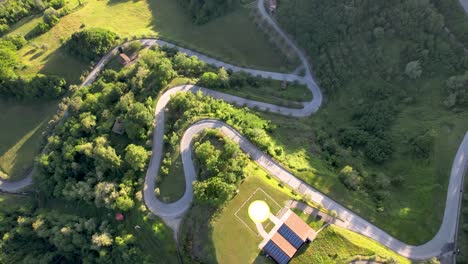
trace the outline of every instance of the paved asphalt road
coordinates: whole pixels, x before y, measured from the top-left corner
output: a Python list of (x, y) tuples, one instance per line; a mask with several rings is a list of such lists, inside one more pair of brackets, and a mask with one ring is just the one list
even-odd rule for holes
[[(193, 92), (200, 91), (205, 94), (235, 104), (258, 108), (262, 110), (299, 117), (307, 116), (314, 113), (320, 108), (322, 101), (322, 94), (313, 77), (312, 68), (304, 54), (267, 13), (263, 5), (263, 0), (258, 0), (258, 7), (262, 15), (299, 56), (306, 71), (306, 76), (302, 77), (294, 75), (261, 71), (237, 67), (173, 45), (169, 43), (152, 39), (142, 39), (141, 42), (148, 45), (164, 45), (173, 46), (189, 54), (194, 55), (212, 65), (221, 66), (234, 71), (243, 71), (269, 78), (280, 80), (296, 80), (305, 84), (313, 93), (313, 100), (304, 104), (304, 109), (292, 109), (250, 100), (195, 86), (189, 85), (175, 87), (165, 92), (158, 101), (155, 112), (155, 127), (153, 135), (153, 153), (145, 179), (144, 190), (145, 203), (152, 212), (169, 222), (181, 217), (189, 208), (193, 199), (192, 183), (196, 178), (192, 160), (191, 144), (193, 137), (206, 128), (218, 128), (227, 136), (240, 145), (241, 149), (250, 155), (252, 159), (278, 179), (303, 194), (309, 194), (314, 201), (321, 204), (329, 210), (336, 210), (340, 218), (344, 220), (342, 226), (346, 228), (367, 236), (388, 247), (403, 256), (413, 259), (425, 259), (445, 253), (448, 245), (454, 242), (454, 237), (463, 182), (463, 177), (466, 171), (468, 163), (468, 132), (461, 144), (453, 163), (450, 179), (443, 222), (437, 235), (431, 241), (419, 246), (412, 246), (401, 242), (320, 192), (300, 180), (283, 168), (270, 157), (262, 152), (231, 127), (217, 120), (204, 120), (194, 124), (186, 130), (181, 141), (181, 148), (184, 171), (186, 178), (186, 192), (180, 200), (170, 204), (164, 203), (158, 200), (154, 193), (156, 179), (162, 158), (165, 114), (165, 108), (171, 96), (178, 92)], [(109, 60), (118, 52), (116, 48), (104, 57), (81, 85), (86, 86), (93, 82)], [(7, 191), (16, 191), (30, 184), (32, 181), (30, 176), (23, 180), (15, 183), (0, 182), (0, 189)]]
[(459, 0), (466, 13), (468, 13), (468, 0)]

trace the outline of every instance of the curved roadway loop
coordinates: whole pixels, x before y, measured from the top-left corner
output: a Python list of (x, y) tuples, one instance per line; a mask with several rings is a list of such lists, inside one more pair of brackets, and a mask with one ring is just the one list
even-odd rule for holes
[[(463, 178), (468, 166), (468, 132), (461, 144), (454, 160), (451, 172), (444, 215), (441, 227), (435, 237), (423, 245), (413, 246), (405, 244), (315, 189), (294, 176), (269, 156), (262, 152), (233, 128), (218, 120), (202, 120), (189, 127), (185, 132), (180, 144), (185, 176), (186, 190), (182, 198), (174, 203), (168, 204), (162, 202), (154, 195), (155, 181), (158, 174), (162, 158), (165, 115), (165, 109), (170, 100), (171, 96), (179, 92), (195, 92), (200, 91), (204, 94), (239, 105), (243, 105), (279, 114), (300, 117), (308, 116), (314, 113), (320, 108), (322, 101), (322, 94), (312, 75), (312, 68), (304, 54), (268, 14), (264, 7), (263, 0), (257, 0), (257, 7), (264, 18), (298, 55), (306, 72), (305, 77), (295, 75), (261, 71), (242, 68), (213, 59), (206, 56), (174, 45), (163, 41), (152, 39), (144, 39), (138, 40), (146, 45), (164, 45), (178, 48), (182, 52), (195, 56), (209, 64), (235, 71), (243, 71), (258, 76), (279, 80), (298, 81), (306, 85), (313, 93), (313, 100), (304, 104), (303, 109), (293, 109), (250, 100), (192, 85), (179, 86), (168, 90), (160, 98), (155, 109), (155, 127), (153, 135), (153, 153), (145, 179), (144, 188), (144, 197), (146, 205), (154, 214), (159, 216), (167, 222), (182, 217), (190, 207), (193, 200), (192, 182), (196, 180), (196, 175), (192, 159), (191, 143), (194, 137), (206, 128), (220, 129), (225, 135), (238, 144), (243, 151), (250, 155), (251, 159), (275, 177), (300, 193), (310, 195), (313, 201), (322, 205), (329, 210), (335, 210), (343, 221), (342, 226), (348, 229), (371, 238), (407, 258), (421, 260), (441, 255), (448, 252), (450, 247), (454, 242), (462, 194)], [(86, 86), (92, 83), (110, 59), (119, 52), (116, 48), (102, 58), (85, 80), (81, 86)], [(10, 182), (0, 181), (0, 190), (10, 192), (16, 192), (32, 183), (32, 173), (22, 180), (17, 182)]]

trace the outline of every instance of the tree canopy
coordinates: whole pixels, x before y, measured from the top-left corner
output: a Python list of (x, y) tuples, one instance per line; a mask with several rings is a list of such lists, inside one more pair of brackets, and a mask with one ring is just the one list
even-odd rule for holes
[(76, 56), (88, 60), (95, 60), (106, 54), (110, 49), (110, 48), (114, 46), (117, 35), (113, 32), (109, 30), (100, 28), (90, 28), (77, 32), (72, 35), (70, 39), (67, 43), (67, 47), (70, 52)]

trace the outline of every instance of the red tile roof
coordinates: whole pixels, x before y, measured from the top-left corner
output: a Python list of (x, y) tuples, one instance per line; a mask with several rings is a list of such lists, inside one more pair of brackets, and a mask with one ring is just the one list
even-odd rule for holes
[(295, 213), (291, 212), (291, 213), (287, 219), (286, 218), (285, 224), (295, 233), (304, 241), (308, 238), (311, 233), (312, 230), (310, 226), (308, 225), (298, 216)]
[(292, 246), (283, 236), (278, 233), (275, 233), (271, 239), (279, 248), (291, 258), (294, 256), (297, 251), (297, 249)]

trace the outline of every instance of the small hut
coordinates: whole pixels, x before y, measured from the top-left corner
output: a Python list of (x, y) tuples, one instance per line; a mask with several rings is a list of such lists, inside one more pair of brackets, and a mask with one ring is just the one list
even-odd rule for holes
[(274, 13), (276, 11), (277, 7), (277, 0), (268, 0), (268, 6), (270, 13)]
[(129, 63), (130, 61), (131, 63), (131, 59), (124, 53), (120, 53), (118, 59), (119, 63), (123, 65), (125, 65)]
[(115, 133), (121, 135), (125, 132), (123, 124), (119, 119), (117, 119), (114, 124), (112, 130)]

